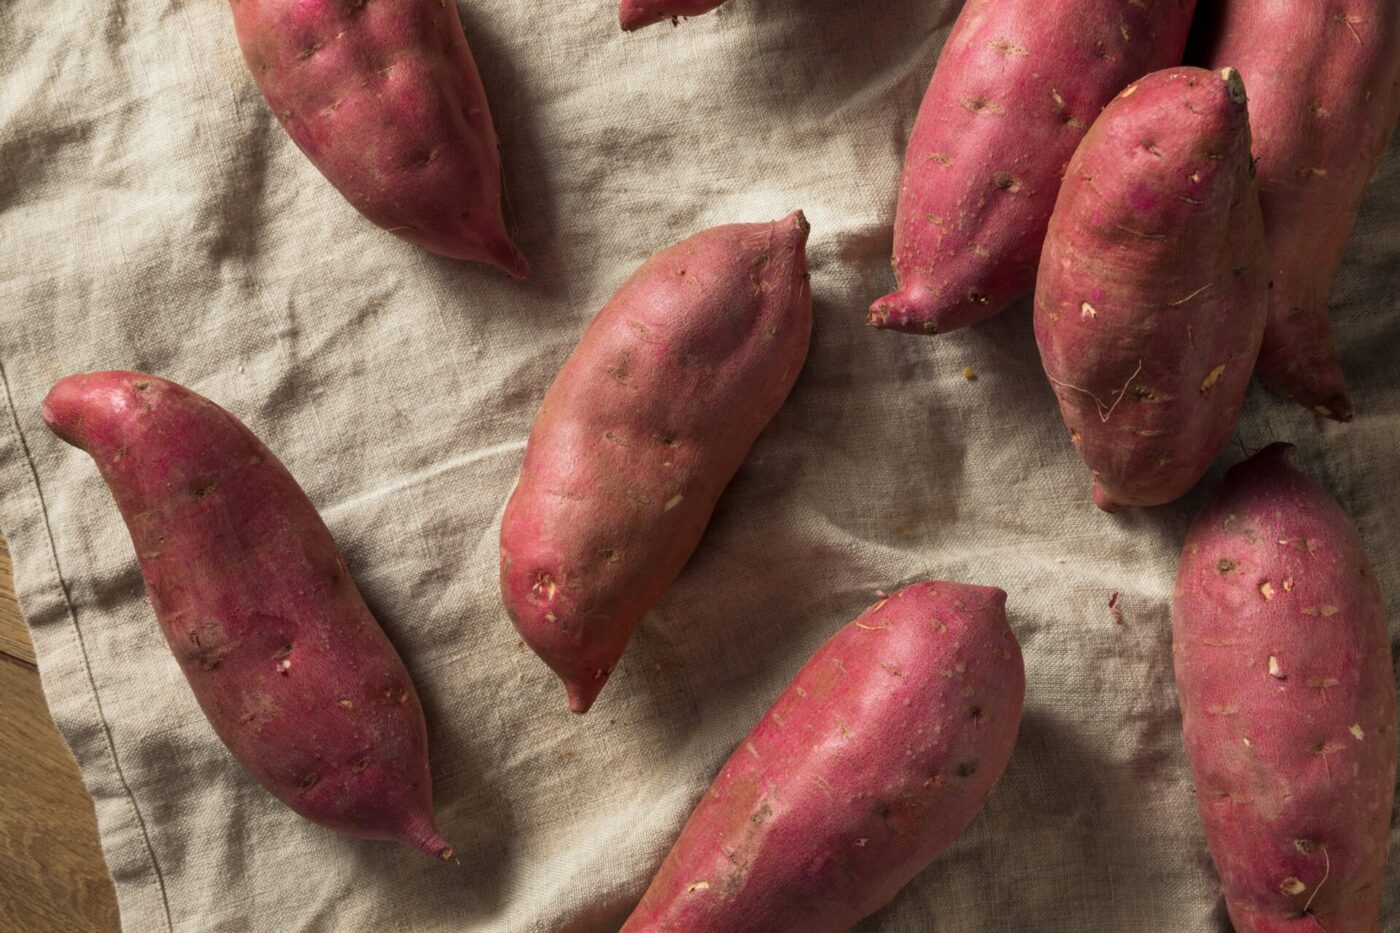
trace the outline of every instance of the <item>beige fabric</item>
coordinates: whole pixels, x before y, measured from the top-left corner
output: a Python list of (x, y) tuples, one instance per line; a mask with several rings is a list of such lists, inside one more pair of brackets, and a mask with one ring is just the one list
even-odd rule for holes
[[(969, 831), (864, 931), (1197, 931), (1226, 929), (1182, 757), (1169, 650), (1168, 600), (1182, 534), (1211, 481), (1178, 505), (1111, 518), (1096, 511), (1037, 360), (1026, 302), (982, 327), (924, 340), (867, 330), (864, 308), (889, 285), (890, 221), (904, 139), (956, 6), (951, 0), (738, 0), (711, 17), (622, 36), (611, 0), (546, 4), (476, 0), (464, 12), (503, 141), (514, 229), (536, 272), (527, 283), (423, 253), (364, 223), (291, 145), (248, 80), (220, 0), (10, 0), (0, 10), (0, 362), (8, 411), (0, 412), (0, 509), (51, 707), (90, 788), (128, 931), (606, 931), (618, 926), (719, 764), (813, 649), (885, 588), (928, 575), (1004, 586), (1028, 665), (1027, 712), (1011, 770)], [(345, 839), (296, 818), (244, 775), (202, 718), (154, 623), (119, 516), (90, 461), (46, 432), (37, 409), (47, 386), (70, 371), (112, 367), (148, 369), (187, 384), (234, 411), (279, 454), (322, 510), (359, 583), (412, 670), (429, 712), (439, 824), (461, 853), (459, 868), (393, 846)], [(695, 560), (643, 626), (592, 714), (573, 718), (552, 675), (520, 645), (495, 590), (498, 523), (537, 403), (590, 316), (647, 254), (711, 224), (777, 218), (797, 206), (808, 212), (817, 325), (810, 362), (794, 394), (729, 490)], [(1371, 190), (1335, 296), (1340, 345), (1361, 417), (1349, 428), (1329, 424), (1255, 389), (1227, 462), (1278, 437), (1299, 442), (1299, 463), (1341, 498), (1369, 544), (1394, 617), (1400, 594), (1400, 467), (1400, 152), (1392, 152)], [(1390, 872), (1388, 933), (1400, 932), (1400, 884)]]

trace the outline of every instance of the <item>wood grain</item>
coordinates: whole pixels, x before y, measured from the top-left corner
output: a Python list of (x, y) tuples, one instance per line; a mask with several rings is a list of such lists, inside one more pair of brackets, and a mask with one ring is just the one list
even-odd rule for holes
[(27, 628), (21, 617), (13, 583), (13, 567), (4, 539), (0, 536), (0, 653), (25, 662), (31, 666), (35, 664), (35, 656)]
[(0, 906), (0, 929), (22, 933), (57, 931), (116, 931), (120, 929), (112, 885), (98, 845), (93, 805), (81, 782), (76, 764), (53, 724), (43, 696), (27, 629), (18, 612), (9, 553), (0, 537), (0, 763)]

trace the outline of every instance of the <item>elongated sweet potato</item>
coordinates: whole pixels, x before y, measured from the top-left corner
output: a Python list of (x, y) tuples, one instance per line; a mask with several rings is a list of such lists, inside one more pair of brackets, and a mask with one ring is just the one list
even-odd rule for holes
[(633, 31), (654, 24), (683, 17), (697, 16), (718, 8), (726, 0), (622, 0), (620, 7), (620, 20), (622, 28), (627, 31)]
[(896, 212), (893, 266), (899, 289), (871, 305), (869, 324), (922, 335), (946, 332), (991, 317), (1032, 289), (1043, 239), (1067, 161), (1100, 111), (1128, 83), (1152, 71), (1179, 64), (1196, 0), (967, 0), (943, 50), (910, 136)]
[(1291, 0), (1217, 0), (1202, 7), (1208, 63), (1238, 68), (1250, 91), (1251, 122), (1273, 284), (1268, 323), (1255, 372), (1264, 384), (1319, 413), (1341, 421), (1351, 421), (1352, 405), (1334, 349), (1327, 299), (1353, 227), (1364, 190), (1400, 118), (1400, 4), (1392, 0), (1322, 0), (1300, 4)]
[(697, 807), (623, 931), (813, 933), (844, 930), (881, 907), (951, 844), (977, 814), (1008, 764), (1020, 723), (1025, 686), (1021, 652), (1004, 614), (1005, 594), (997, 588), (933, 581), (912, 585), (877, 603), (824, 644), (729, 759)]
[(208, 400), (165, 379), (135, 372), (100, 372), (68, 377), (55, 384), (43, 404), (43, 417), (55, 434), (93, 457), (128, 526), (155, 613), (206, 717), (237, 760), (268, 790), (305, 818), (351, 836), (397, 840), (444, 859), (453, 854), (434, 826), (425, 724), (418, 697), (402, 662), (361, 597), (327, 528), (292, 476), (243, 424)]
[(373, 223), (429, 251), (453, 258), (489, 263), (520, 279), (528, 274), (528, 264), (509, 237), (503, 216), (498, 144), (486, 96), (454, 2), (438, 0), (230, 0), (242, 54), (270, 107), (296, 144), (348, 201)]
[(662, 596), (696, 548), (719, 497), (759, 435), (787, 397), (806, 358), (813, 315), (805, 256), (808, 225), (799, 211), (779, 222), (724, 226), (705, 231), (652, 257), (629, 279), (597, 315), (545, 397), (529, 439), (519, 482), (506, 508), (501, 531), (501, 587), (505, 606), (525, 641), (562, 678), (572, 710), (585, 713), (605, 683), (638, 622)]
[(1195, 781), (1196, 799), (1236, 933), (1377, 933), (1397, 768), (1396, 697), (1386, 620), (1379, 586), (1361, 542), (1346, 515), (1329, 495), (1290, 465), (1291, 445), (1274, 444), (1230, 471), (1187, 535), (1173, 601), (1173, 650), (1186, 747)]
[(1151, 74), (1126, 89), (1105, 109), (1073, 157), (1046, 238), (1035, 298), (1035, 331), (1042, 358), (1072, 440), (1094, 477), (1093, 500), (1105, 510), (1169, 502), (1185, 493), (1203, 475), (1232, 434), (1260, 345), (1266, 315), (1267, 286), (1261, 216), (1251, 171), (1245, 90), (1236, 72), (1179, 68)]

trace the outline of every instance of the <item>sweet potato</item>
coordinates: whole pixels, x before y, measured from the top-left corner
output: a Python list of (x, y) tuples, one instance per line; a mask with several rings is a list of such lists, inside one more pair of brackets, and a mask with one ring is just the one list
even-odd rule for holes
[(1236, 933), (1377, 933), (1397, 768), (1396, 697), (1384, 605), (1375, 575), (1355, 529), (1334, 499), (1289, 464), (1292, 446), (1276, 443), (1229, 471), (1219, 491), (1191, 526), (1182, 556), (1173, 603), (1173, 651), (1185, 741), (1209, 847)]
[(919, 334), (941, 333), (986, 319), (1031, 290), (1047, 225), (1066, 163), (1099, 111), (1127, 84), (1151, 71), (1179, 64), (1196, 0), (1057, 0), (967, 0), (941, 55), (909, 139), (895, 220), (893, 267), (899, 290), (874, 302), (868, 320), (874, 326)]
[(397, 840), (444, 859), (453, 854), (434, 826), (424, 713), (404, 665), (362, 599), (331, 536), (311, 503), (284, 466), (232, 415), (190, 390), (154, 376), (131, 372), (100, 372), (67, 377), (54, 386), (43, 403), (42, 416), (56, 435), (92, 456), (127, 524), (152, 604), (163, 632), (208, 720), (234, 756), (258, 782), (298, 813), (314, 822), (351, 836)]
[(808, 225), (799, 211), (779, 222), (724, 226), (705, 231), (652, 257), (627, 281), (597, 315), (547, 393), (530, 436), (519, 481), (502, 521), (500, 576), (504, 606), (526, 642), (563, 680), (571, 710), (585, 713), (605, 683), (638, 622), (662, 596), (696, 548), (719, 497), (759, 435), (786, 398), (804, 362), (810, 339), (812, 313), (805, 254)]
[(1344, 422), (1352, 419), (1352, 406), (1334, 350), (1327, 301), (1367, 184), (1400, 119), (1400, 4), (1392, 0), (1319, 0), (1301, 4), (1290, 0), (1219, 0), (1202, 8), (1207, 62), (1239, 69), (1250, 92), (1251, 120), (1272, 281), (1269, 317), (1256, 370), (1260, 382), (1321, 414)]
[(1009, 763), (1021, 716), (1025, 683), (1020, 648), (1005, 619), (1005, 594), (996, 588), (930, 581), (912, 585), (877, 603), (831, 638), (814, 655), (726, 763), (693, 814), (623, 931), (812, 933), (844, 930), (881, 907), (951, 844), (976, 815)]
[(625, 31), (632, 31), (668, 20), (674, 21), (680, 17), (689, 17), (704, 14), (721, 6), (726, 0), (622, 0), (620, 7), (620, 24)]
[(1093, 500), (1104, 510), (1164, 503), (1183, 495), (1204, 473), (1232, 434), (1258, 351), (1266, 317), (1267, 285), (1260, 207), (1252, 178), (1245, 91), (1237, 72), (1178, 68), (1152, 74), (1127, 88), (1105, 109), (1073, 156), (1049, 226), (1035, 295), (1035, 331), (1041, 355), (1073, 442), (1093, 475)]
[(274, 114), (304, 153), (355, 208), (377, 225), (432, 252), (454, 258), (489, 263), (520, 279), (528, 274), (528, 264), (509, 236), (503, 216), (498, 143), (482, 82), (464, 34), (455, 3), (434, 0), (231, 0), (235, 27), (244, 58)]

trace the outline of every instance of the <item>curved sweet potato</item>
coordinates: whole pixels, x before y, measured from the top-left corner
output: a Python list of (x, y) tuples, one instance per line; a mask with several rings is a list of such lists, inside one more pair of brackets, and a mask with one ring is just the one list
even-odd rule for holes
[(726, 0), (621, 0), (620, 9), (620, 24), (625, 31), (633, 31), (658, 23), (683, 17), (697, 16), (718, 8)]
[(1105, 510), (1169, 502), (1188, 491), (1208, 468), (1232, 434), (1260, 345), (1266, 315), (1267, 285), (1260, 209), (1251, 173), (1245, 91), (1236, 72), (1178, 68), (1152, 74), (1124, 90), (1096, 121), (1072, 160), (1046, 236), (1035, 300), (1035, 336), (1071, 438), (1094, 477), (1094, 501)]
[(624, 933), (742, 931), (813, 933), (843, 931), (880, 908), (951, 844), (976, 815), (1007, 766), (1018, 731), (1025, 691), (1020, 648), (1006, 621), (1003, 591), (988, 587), (935, 582), (912, 585), (879, 602), (824, 643), (726, 763), (698, 805), (624, 929)]
[(271, 109), (297, 145), (348, 201), (372, 222), (406, 240), (443, 256), (493, 264), (518, 279), (529, 274), (528, 264), (509, 237), (503, 216), (498, 145), (486, 96), (454, 2), (430, 0), (231, 0), (235, 27), (244, 58)]
[(1032, 289), (1042, 243), (1066, 162), (1100, 111), (1125, 85), (1151, 71), (1179, 64), (1196, 0), (1056, 0), (967, 0), (941, 55), (909, 139), (895, 220), (893, 267), (899, 290), (876, 301), (868, 312), (870, 325), (919, 334), (946, 332), (991, 317)]
[(718, 499), (760, 433), (787, 397), (805, 360), (813, 318), (804, 249), (809, 229), (800, 211), (779, 222), (718, 227), (699, 234), (652, 257), (619, 290), (595, 318), (546, 395), (530, 436), (519, 482), (507, 506), (501, 528), (501, 588), (505, 606), (525, 641), (562, 678), (572, 710), (585, 713), (604, 685), (638, 622), (663, 595), (697, 546)]
[(1276, 443), (1233, 469), (1187, 534), (1173, 601), (1173, 649), (1186, 746), (1196, 784), (1196, 799), (1236, 933), (1377, 933), (1397, 769), (1396, 698), (1384, 605), (1372, 566), (1347, 516), (1330, 496), (1289, 464), (1291, 446)]
[(56, 435), (92, 456), (128, 526), (155, 613), (206, 717), (237, 760), (267, 789), (306, 819), (351, 836), (397, 840), (444, 859), (453, 855), (433, 823), (425, 722), (418, 697), (400, 658), (370, 613), (318, 513), (283, 465), (235, 417), (188, 389), (156, 377), (134, 372), (100, 372), (67, 377), (54, 386), (43, 403), (43, 418)]
[(1317, 0), (1302, 4), (1288, 0), (1225, 0), (1216, 3), (1206, 33), (1211, 37), (1208, 62), (1238, 68), (1249, 89), (1252, 132), (1273, 284), (1268, 323), (1255, 372), (1263, 384), (1319, 413), (1343, 422), (1352, 419), (1352, 406), (1334, 350), (1327, 300), (1355, 221), (1364, 190), (1400, 120), (1400, 4), (1392, 0)]

